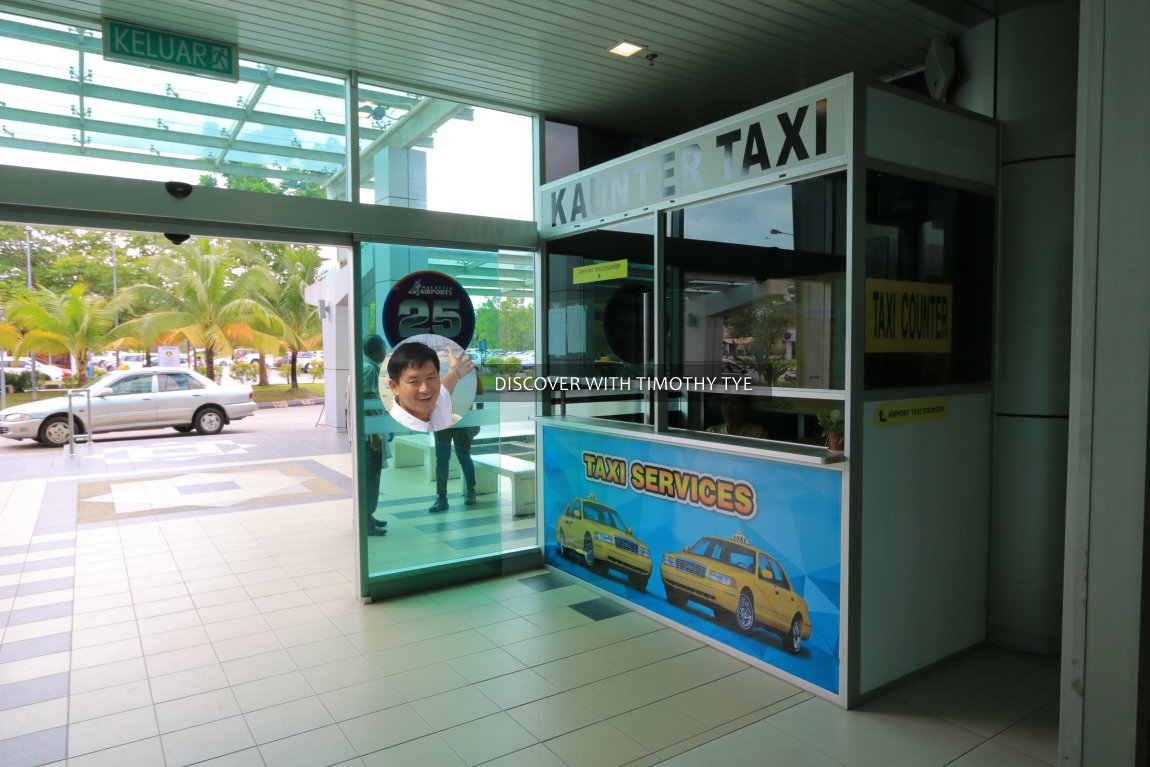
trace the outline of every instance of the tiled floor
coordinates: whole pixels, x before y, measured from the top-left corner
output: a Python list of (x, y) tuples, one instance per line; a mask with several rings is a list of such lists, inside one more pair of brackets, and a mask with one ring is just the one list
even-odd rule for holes
[[(279, 434), (114, 443), (67, 459), (60, 451), (28, 451), (0, 464), (0, 765), (284, 766), (587, 765), (708, 765), (718, 763), (934, 767), (1035, 767), (1056, 762), (1057, 661), (991, 649), (979, 651), (848, 713), (637, 613), (623, 609), (560, 574), (532, 572), (365, 606), (354, 599), (349, 459), (344, 439), (319, 430), (290, 440)], [(186, 484), (153, 480), (224, 468), (230, 476), (198, 492), (216, 494), (193, 510), (153, 513), (189, 501)], [(109, 498), (77, 500), (78, 479), (120, 486)], [(84, 503), (125, 504), (119, 519), (83, 516)], [(299, 483), (314, 480), (313, 494), (299, 492)]]

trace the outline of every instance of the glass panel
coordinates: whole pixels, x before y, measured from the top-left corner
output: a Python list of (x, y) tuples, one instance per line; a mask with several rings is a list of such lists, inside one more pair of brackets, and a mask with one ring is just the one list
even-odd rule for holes
[[(367, 243), (360, 246), (357, 345), (363, 352), (356, 366), (364, 437), (357, 449), (361, 481), (362, 528), (367, 534), (367, 571), (370, 578), (385, 578), (412, 571), (536, 546), (538, 542), (534, 512), (534, 399), (498, 391), (494, 377), (502, 370), (501, 346), (513, 344), (534, 350), (533, 253), (469, 251)], [(432, 358), (420, 359), (416, 341), (432, 347)], [(462, 343), (451, 347), (445, 336)]]
[(992, 197), (872, 171), (867, 175), (867, 207), (865, 263), (867, 328), (864, 380), (867, 389), (989, 382), (991, 373), (992, 341), (994, 201)]
[(669, 418), (671, 427), (709, 433), (717, 439), (732, 437), (744, 439), (762, 439), (815, 446), (828, 446), (829, 432), (827, 425), (833, 411), (843, 412), (844, 402), (840, 399), (804, 398), (773, 396), (762, 396), (760, 392), (740, 393), (715, 391), (706, 392), (691, 391), (670, 399)]
[[(653, 319), (655, 216), (648, 216), (550, 242), (548, 257), (548, 375), (589, 379), (577, 392), (564, 395), (566, 414), (634, 421), (649, 421), (647, 401), (634, 379), (652, 375), (655, 344)], [(602, 389), (593, 388), (592, 382), (601, 382)], [(615, 264), (615, 269), (607, 269), (604, 264)]]
[(240, 60), (241, 81), (234, 83), (103, 60), (99, 32), (0, 13), (0, 83), (4, 83), (4, 127), (0, 139), (0, 163), (151, 180), (174, 180), (261, 192), (338, 198), (346, 196), (342, 182), (345, 160), (343, 80)]
[(364, 83), (358, 88), (361, 180), (359, 202), (522, 220), (534, 219), (534, 143), (532, 118), (404, 92)]
[[(784, 419), (767, 417), (770, 402), (798, 402), (769, 397), (780, 389), (841, 390), (845, 387), (846, 175), (838, 173), (694, 205), (669, 214), (666, 253), (668, 289), (668, 375), (729, 380), (708, 386), (711, 393), (669, 397), (670, 426), (735, 436), (819, 443), (810, 423), (822, 407), (802, 407)], [(737, 378), (751, 382), (753, 395), (735, 394)]]

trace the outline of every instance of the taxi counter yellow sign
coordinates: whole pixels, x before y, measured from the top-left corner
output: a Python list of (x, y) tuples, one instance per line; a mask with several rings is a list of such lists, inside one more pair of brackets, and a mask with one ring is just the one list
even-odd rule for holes
[(938, 420), (946, 420), (948, 412), (948, 401), (944, 399), (928, 399), (922, 400), (897, 401), (878, 403), (875, 408), (875, 427), (895, 426)]
[(953, 333), (953, 312), (952, 285), (873, 279), (866, 279), (865, 351), (869, 353), (950, 353)]
[(595, 264), (573, 268), (573, 282), (575, 285), (628, 277), (628, 260), (618, 260), (616, 261)]

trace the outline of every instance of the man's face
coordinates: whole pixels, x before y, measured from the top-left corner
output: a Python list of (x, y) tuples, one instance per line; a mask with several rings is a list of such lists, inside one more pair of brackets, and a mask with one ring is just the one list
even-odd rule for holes
[(389, 385), (397, 402), (411, 414), (425, 421), (429, 420), (439, 398), (440, 380), (438, 365), (428, 360), (420, 367), (410, 366), (401, 372), (399, 380), (389, 379)]

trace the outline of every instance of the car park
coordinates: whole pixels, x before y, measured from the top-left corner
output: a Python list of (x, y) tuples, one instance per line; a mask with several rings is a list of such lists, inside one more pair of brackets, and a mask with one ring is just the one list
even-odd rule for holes
[(762, 549), (752, 546), (746, 536), (737, 533), (728, 538), (704, 537), (680, 553), (664, 554), (660, 571), (668, 602), (681, 607), (689, 600), (711, 608), (716, 618), (733, 622), (735, 628), (746, 635), (752, 633), (757, 625), (782, 635), (785, 650), (793, 654), (800, 652), (802, 640), (809, 639), (812, 630), (807, 603), (794, 589), (786, 573), (775, 557)]
[[(72, 398), (72, 408), (78, 434), (171, 427), (180, 432), (197, 431), (201, 434), (217, 434), (230, 422), (253, 415), (256, 408), (251, 385), (234, 383), (221, 385), (185, 368), (170, 367), (117, 371), (107, 374), (79, 392), (90, 391), (90, 406), (88, 395), (81, 394)], [(55, 397), (26, 403), (0, 411), (0, 437), (17, 440), (34, 439), (48, 446), (65, 445), (71, 438), (68, 397)]]
[(615, 569), (625, 573), (634, 589), (645, 590), (652, 571), (652, 565), (649, 548), (642, 541), (635, 537), (614, 509), (597, 501), (593, 492), (585, 498), (572, 499), (557, 520), (556, 541), (559, 554), (566, 557), (573, 553), (580, 555), (584, 564), (591, 569)]

